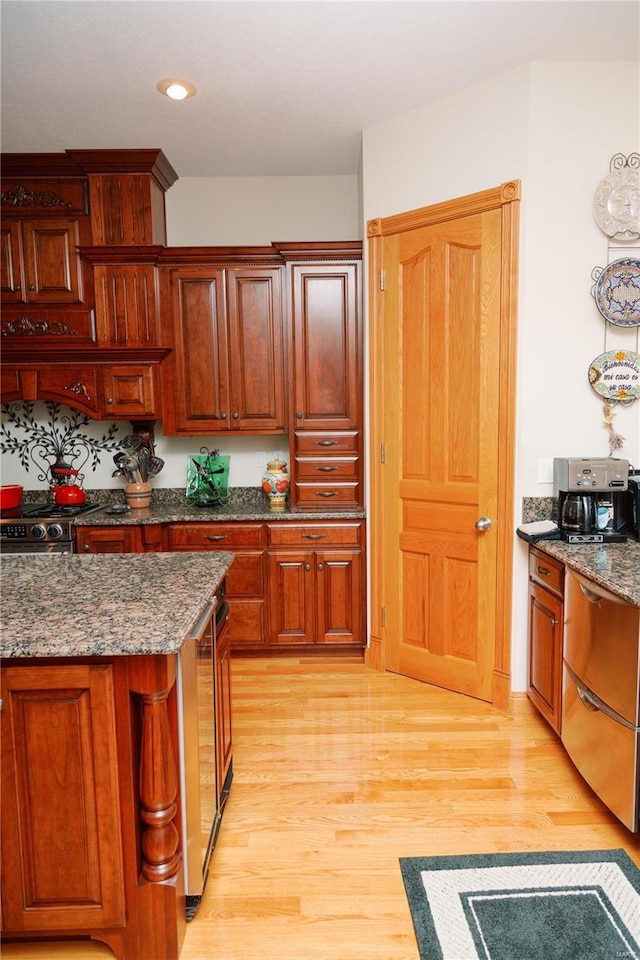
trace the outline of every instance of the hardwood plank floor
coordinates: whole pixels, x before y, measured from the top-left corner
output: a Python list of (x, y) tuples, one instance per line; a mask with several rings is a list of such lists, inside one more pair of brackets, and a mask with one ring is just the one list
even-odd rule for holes
[[(627, 831), (594, 795), (571, 764), (559, 740), (533, 709), (525, 706), (516, 718), (503, 715), (486, 704), (388, 673), (377, 673), (357, 662), (247, 658), (233, 660), (235, 775), (206, 891), (196, 918), (188, 925), (181, 960), (418, 960), (417, 949), (398, 865), (401, 856), (510, 851), (624, 848), (640, 866), (640, 837)], [(85, 960), (112, 956), (104, 945), (103, 944), (3, 945), (2, 958)]]

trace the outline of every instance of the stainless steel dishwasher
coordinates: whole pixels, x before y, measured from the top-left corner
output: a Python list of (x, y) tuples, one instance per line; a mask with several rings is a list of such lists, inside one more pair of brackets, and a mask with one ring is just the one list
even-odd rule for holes
[(636, 832), (640, 829), (640, 609), (569, 569), (565, 583), (565, 619), (562, 722), (562, 742), (576, 767), (598, 796), (631, 831)]

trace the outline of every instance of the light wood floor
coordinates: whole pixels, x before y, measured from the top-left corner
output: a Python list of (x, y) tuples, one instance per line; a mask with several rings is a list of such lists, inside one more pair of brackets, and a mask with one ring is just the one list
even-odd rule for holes
[[(504, 716), (485, 704), (394, 675), (374, 672), (357, 663), (264, 658), (233, 661), (234, 699), (235, 776), (207, 887), (198, 915), (188, 926), (181, 960), (419, 960), (398, 864), (398, 857), (504, 851), (624, 848), (640, 866), (640, 838), (627, 831), (595, 797), (573, 767), (556, 736), (526, 702), (516, 718)], [(88, 960), (112, 955), (104, 945), (10, 946), (4, 945), (2, 958)]]

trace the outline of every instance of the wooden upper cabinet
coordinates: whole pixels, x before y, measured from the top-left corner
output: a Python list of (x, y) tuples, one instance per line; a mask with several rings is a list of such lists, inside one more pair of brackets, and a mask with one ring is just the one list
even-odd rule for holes
[(34, 342), (51, 347), (65, 346), (69, 343), (85, 345), (95, 339), (93, 311), (93, 283), (92, 272), (79, 253), (79, 246), (90, 241), (90, 222), (88, 214), (86, 184), (81, 177), (55, 177), (17, 176), (9, 163), (2, 180), (1, 277), (0, 286), (3, 310), (2, 327), (3, 346)]
[(295, 263), (290, 266), (293, 337), (295, 425), (296, 429), (327, 430), (349, 430), (360, 426), (361, 358), (359, 331), (359, 263)]
[(156, 149), (136, 150), (67, 150), (67, 154), (88, 176), (90, 200), (92, 243), (99, 246), (145, 246), (166, 244), (166, 224), (164, 194), (177, 178), (177, 174), (161, 151)]
[(175, 383), (165, 401), (167, 411), (165, 432), (198, 434), (237, 431), (256, 433), (280, 433), (285, 429), (283, 316), (280, 267), (223, 267), (204, 265), (171, 269), (170, 277)]

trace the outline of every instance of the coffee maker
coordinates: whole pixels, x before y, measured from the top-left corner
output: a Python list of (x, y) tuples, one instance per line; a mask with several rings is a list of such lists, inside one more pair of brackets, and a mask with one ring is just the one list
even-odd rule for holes
[(570, 543), (594, 543), (625, 542), (627, 538), (625, 524), (619, 513), (619, 494), (628, 489), (629, 464), (627, 460), (611, 458), (555, 458), (553, 462), (554, 494), (558, 501), (558, 524), (562, 539)]

